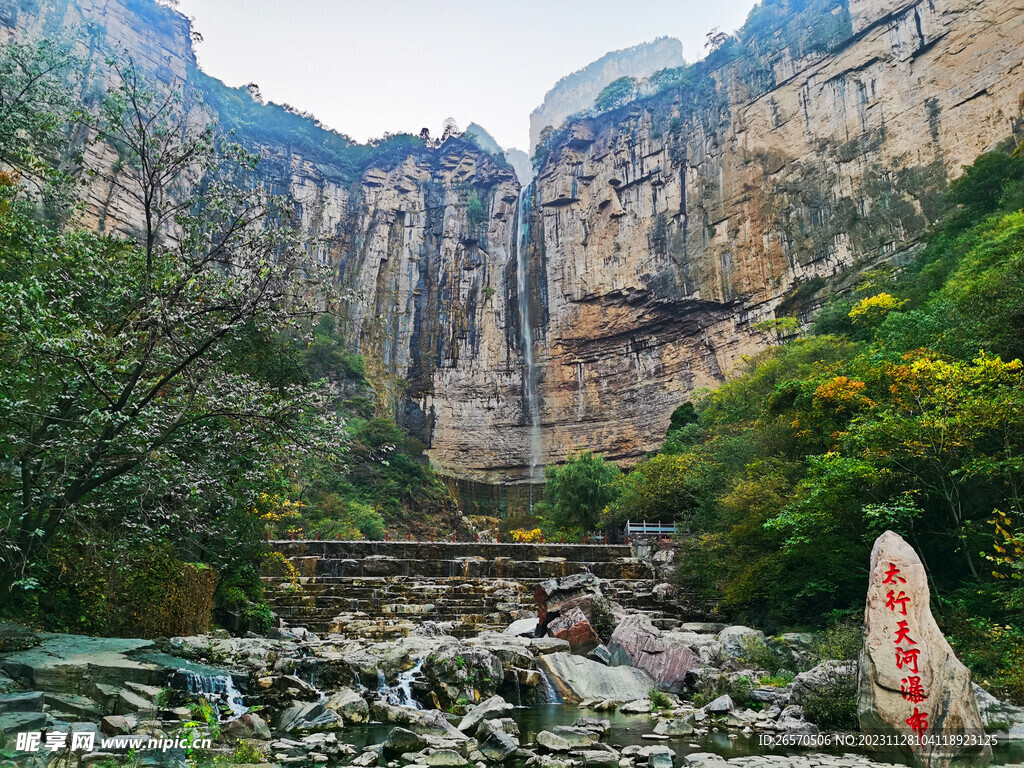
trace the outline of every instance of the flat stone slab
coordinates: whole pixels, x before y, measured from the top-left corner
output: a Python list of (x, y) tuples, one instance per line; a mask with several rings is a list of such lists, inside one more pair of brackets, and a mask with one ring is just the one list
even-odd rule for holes
[(138, 639), (103, 638), (72, 635), (40, 633), (40, 645), (26, 650), (0, 655), (0, 665), (7, 673), (36, 690), (55, 693), (80, 693), (84, 676), (96, 683), (120, 686), (129, 681), (159, 686), (166, 670), (158, 665), (135, 660), (127, 654), (154, 646), (153, 641)]

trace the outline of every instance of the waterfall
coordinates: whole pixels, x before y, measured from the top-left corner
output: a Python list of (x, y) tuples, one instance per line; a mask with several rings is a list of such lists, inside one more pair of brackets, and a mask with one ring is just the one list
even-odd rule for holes
[[(526, 185), (520, 191), (518, 205), (518, 220), (514, 240), (514, 247), (516, 258), (518, 305), (521, 344), (523, 357), (524, 405), (530, 426), (529, 438), (530, 464), (528, 480), (531, 484), (539, 480), (538, 471), (542, 462), (542, 447), (540, 425), (540, 407), (538, 377), (533, 348), (533, 331), (529, 308), (529, 290), (527, 270), (527, 247), (529, 240), (529, 206), (531, 185)], [(533, 500), (531, 487), (530, 506), (532, 512)]]
[(415, 709), (422, 709), (413, 696), (412, 687), (413, 680), (419, 673), (426, 657), (417, 660), (414, 667), (399, 674), (396, 684), (392, 686), (388, 684), (383, 672), (379, 670), (377, 674), (378, 684), (377, 691), (380, 699), (390, 704)]
[(213, 704), (224, 703), (235, 718), (249, 710), (244, 704), (242, 695), (235, 687), (232, 677), (228, 675), (209, 675), (192, 672), (179, 668), (178, 673), (184, 681), (186, 689), (190, 695), (202, 695)]
[(544, 669), (540, 669), (541, 676), (543, 684), (540, 691), (543, 695), (544, 699), (544, 703), (553, 704), (562, 704), (564, 701), (554, 684), (550, 676)]

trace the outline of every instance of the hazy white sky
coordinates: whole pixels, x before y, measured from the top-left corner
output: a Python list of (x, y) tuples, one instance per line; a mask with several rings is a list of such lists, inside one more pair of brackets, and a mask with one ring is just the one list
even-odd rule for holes
[(289, 104), (314, 114), (325, 124), (360, 141), (391, 131), (417, 132), (425, 125), (437, 136), (444, 118), (454, 117), (462, 129), (471, 121), (482, 125), (505, 147), (528, 148), (528, 115), (558, 79), (611, 51), (665, 35), (681, 39), (687, 61), (702, 57), (706, 32), (714, 26), (730, 32), (741, 25), (754, 0), (463, 0), (180, 0), (179, 6), (205, 38), (197, 49), (203, 70), (233, 86), (256, 82), (266, 99)]

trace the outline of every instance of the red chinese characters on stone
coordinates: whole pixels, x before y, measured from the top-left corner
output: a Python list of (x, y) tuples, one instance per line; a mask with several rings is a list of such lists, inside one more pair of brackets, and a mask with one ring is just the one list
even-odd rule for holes
[(920, 649), (910, 649), (896, 648), (896, 662), (897, 668), (901, 670), (906, 666), (911, 671), (915, 673), (919, 673), (918, 664), (918, 658), (920, 653)]
[(915, 645), (918, 643), (910, 636), (910, 629), (909, 629), (907, 620), (902, 620), (898, 623), (896, 635), (893, 643), (897, 645), (905, 641), (910, 644)]
[(907, 616), (906, 604), (911, 600), (901, 589), (897, 595), (894, 590), (889, 590), (886, 596), (887, 598), (885, 606), (895, 613), (895, 611), (898, 604), (902, 614), (902, 615)]
[(928, 727), (928, 714), (920, 712), (915, 705), (912, 715), (905, 721), (912, 731), (916, 732), (920, 741)]
[(882, 583), (885, 584), (889, 584), (906, 583), (906, 579), (899, 575), (901, 571), (895, 567), (894, 563), (890, 563), (889, 568), (885, 575), (885, 578)]
[(919, 676), (909, 676), (901, 680), (901, 694), (904, 699), (912, 703), (917, 704), (928, 698)]

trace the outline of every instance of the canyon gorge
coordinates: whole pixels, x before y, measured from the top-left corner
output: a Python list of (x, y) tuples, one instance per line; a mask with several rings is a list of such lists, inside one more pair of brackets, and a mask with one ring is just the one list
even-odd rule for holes
[[(260, 150), (260, 175), (294, 200), (301, 227), (348, 297), (339, 319), (349, 345), (363, 354), (378, 402), (423, 443), (436, 470), (451, 478), (493, 485), (536, 482), (539, 466), (557, 463), (579, 449), (592, 449), (626, 465), (659, 446), (674, 409), (703, 390), (714, 389), (750, 356), (779, 340), (770, 321), (787, 316), (807, 324), (826, 296), (849, 286), (861, 270), (906, 260), (937, 213), (938, 195), (979, 154), (1024, 133), (1024, 0), (837, 0), (796, 11), (781, 3), (759, 6), (734, 45), (725, 44), (695, 64), (668, 69), (644, 82), (638, 97), (584, 112), (538, 133), (534, 181), (524, 188), (506, 159), (460, 137), (375, 154), (299, 115), (257, 101), (204, 75), (195, 61), (189, 21), (172, 9), (146, 0), (9, 0), (0, 5), (0, 22), (10, 37), (31, 38), (77, 29), (77, 51), (87, 60), (126, 50), (138, 67), (166, 86), (185, 85), (195, 119), (218, 119)], [(135, 212), (115, 190), (93, 186), (86, 219), (96, 229), (131, 228)], [(310, 141), (284, 137), (267, 126), (283, 118), (302, 124)], [(114, 162), (108, 147), (90, 144), (85, 164)], [(769, 24), (772, 7), (798, 14), (792, 24)], [(82, 98), (97, 89), (86, 77)]]

